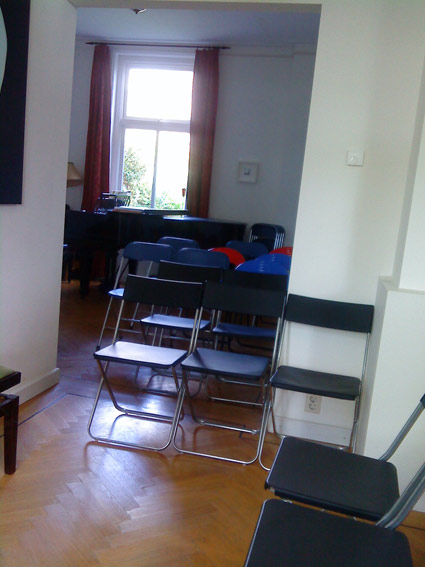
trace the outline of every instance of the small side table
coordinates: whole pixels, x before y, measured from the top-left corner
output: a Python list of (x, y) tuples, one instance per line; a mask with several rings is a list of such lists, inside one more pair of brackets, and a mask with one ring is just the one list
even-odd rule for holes
[[(0, 412), (0, 416), (4, 417), (4, 468), (6, 474), (13, 474), (16, 469), (17, 439), (18, 427), (19, 396), (10, 394), (6, 394), (0, 393)], [(0, 365), (0, 392), (8, 389), (21, 382), (21, 373)]]

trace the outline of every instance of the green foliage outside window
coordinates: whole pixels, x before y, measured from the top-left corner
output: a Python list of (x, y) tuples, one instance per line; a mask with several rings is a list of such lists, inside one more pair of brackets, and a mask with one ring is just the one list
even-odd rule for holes
[[(123, 191), (129, 192), (131, 196), (130, 201), (130, 206), (147, 207), (151, 207), (151, 187), (145, 178), (147, 168), (137, 153), (132, 147), (128, 147), (125, 151), (124, 157), (123, 180)], [(162, 209), (182, 209), (182, 204), (173, 200), (169, 194), (162, 193), (156, 196), (155, 203), (155, 208)]]
[(151, 201), (151, 188), (145, 180), (146, 171), (146, 167), (141, 160), (134, 149), (130, 147), (126, 149), (124, 157), (123, 180), (123, 190), (130, 193), (131, 196), (130, 201), (130, 206), (150, 207)]

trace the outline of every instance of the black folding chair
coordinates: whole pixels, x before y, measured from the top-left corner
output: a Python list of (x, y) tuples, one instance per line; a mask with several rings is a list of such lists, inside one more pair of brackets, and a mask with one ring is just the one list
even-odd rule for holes
[[(229, 351), (231, 348), (231, 343), (232, 339), (236, 339), (238, 345), (244, 348), (266, 350), (268, 349), (275, 339), (276, 325), (275, 321), (266, 320), (256, 317), (251, 317), (243, 323), (239, 322), (240, 316), (236, 321), (232, 320), (223, 319), (221, 313), (219, 313), (212, 330), (217, 345), (219, 340), (226, 341)], [(251, 288), (258, 288), (264, 290), (272, 290), (279, 291), (286, 297), (288, 282), (288, 276), (260, 273), (245, 272), (236, 270), (227, 270), (223, 272), (223, 283), (233, 285)]]
[[(122, 301), (124, 291), (124, 287), (119, 287), (120, 282), (128, 268), (130, 272), (137, 270), (137, 263), (144, 261), (149, 262), (146, 275), (150, 276), (152, 271), (153, 266), (162, 260), (168, 260), (172, 258), (174, 250), (170, 245), (135, 241), (130, 243), (124, 248), (119, 268), (118, 268), (113, 289), (108, 292), (110, 298), (96, 349), (99, 349), (101, 345), (105, 331), (107, 327), (111, 309), (114, 300)], [(136, 305), (133, 316), (129, 319), (125, 321), (130, 321), (130, 325), (134, 324), (138, 305)], [(120, 320), (124, 320), (122, 316)]]
[[(405, 535), (393, 529), (407, 514), (411, 506), (406, 506), (404, 516), (399, 516), (396, 523), (379, 524), (374, 525), (299, 506), (283, 501), (274, 499), (266, 501), (262, 507), (244, 567), (391, 567), (412, 567), (412, 560), (408, 541)], [(422, 477), (422, 492), (424, 482)]]
[[(128, 275), (115, 332), (113, 344), (95, 352), (94, 357), (98, 363), (101, 375), (101, 379), (88, 425), (88, 431), (91, 437), (97, 441), (120, 446), (155, 450), (160, 451), (168, 447), (175, 433), (181, 413), (183, 398), (183, 391), (179, 386), (176, 368), (193, 349), (196, 340), (203, 284), (162, 280), (138, 276)], [(116, 340), (123, 308), (125, 302), (138, 303), (144, 302), (169, 307), (181, 307), (195, 309), (194, 330), (187, 349), (176, 349)], [(139, 388), (133, 393), (130, 406), (118, 401), (113, 388), (113, 383), (109, 376), (111, 364), (122, 364), (138, 368), (142, 366), (158, 371), (171, 370), (175, 389), (170, 395), (177, 399), (172, 416), (151, 411), (150, 407), (156, 405), (151, 403), (144, 408), (145, 397), (139, 400), (140, 394), (144, 392)], [(171, 424), (168, 440), (163, 444), (140, 443), (118, 438), (113, 432), (118, 428), (118, 420), (124, 416), (145, 420), (165, 422)], [(93, 422), (104, 385), (115, 408), (121, 415), (113, 421), (108, 434), (93, 432)], [(104, 419), (97, 428), (105, 427)], [(160, 390), (159, 395), (171, 393)], [(124, 431), (131, 433), (131, 427)]]
[[(192, 332), (194, 321), (192, 316), (184, 316), (184, 311), (181, 307), (177, 314), (172, 314), (168, 311), (164, 312), (163, 308), (159, 313), (153, 305), (150, 315), (141, 319), (139, 323), (153, 330), (152, 337), (152, 344), (157, 344), (161, 345), (164, 338), (164, 332), (166, 332), (168, 337), (175, 339), (185, 338), (185, 334)], [(181, 264), (177, 262), (160, 261), (157, 275), (159, 279), (194, 282), (203, 283), (207, 281), (221, 281), (223, 269), (215, 267), (185, 264)], [(204, 332), (208, 329), (210, 322), (210, 318), (204, 318), (199, 321), (199, 331)]]
[[(284, 337), (288, 336), (288, 326), (294, 323), (335, 330), (348, 334), (364, 334), (364, 348), (362, 353), (361, 372), (359, 363), (359, 376), (349, 376), (340, 374), (285, 365), (280, 366), (270, 380), (271, 387), (270, 396), (265, 405), (266, 418), (264, 422), (268, 424), (269, 417), (272, 412), (274, 395), (276, 389), (298, 392), (354, 402), (354, 411), (353, 422), (348, 447), (355, 450), (357, 431), (357, 425), (360, 408), (361, 396), (366, 367), (369, 343), (372, 326), (374, 307), (370, 305), (334, 301), (289, 294), (285, 310)], [(266, 430), (262, 430), (261, 449), (266, 434)], [(329, 365), (333, 364), (332, 356), (329, 356)], [(262, 463), (260, 456), (260, 462), (264, 469), (270, 470)], [(276, 433), (276, 427), (273, 419), (273, 427)]]
[[(272, 317), (276, 318), (276, 329), (273, 353), (271, 357), (243, 354), (217, 350), (209, 348), (196, 348), (192, 353), (182, 364), (184, 392), (188, 394), (188, 379), (200, 374), (201, 380), (208, 378), (207, 385), (212, 379), (215, 383), (223, 382), (240, 390), (241, 386), (256, 386), (261, 385), (263, 389), (263, 396), (260, 402), (215, 397), (214, 400), (226, 403), (237, 403), (249, 408), (252, 413), (256, 407), (263, 405), (264, 393), (269, 375), (276, 367), (282, 328), (282, 318), (285, 295), (279, 291), (264, 290), (248, 288), (213, 282), (206, 282), (202, 303), (203, 308), (212, 310), (229, 311), (237, 313), (247, 313), (252, 315)], [(189, 396), (189, 401), (192, 418), (202, 426), (208, 426), (243, 433), (257, 434), (261, 429), (260, 423), (257, 427), (234, 423), (236, 418), (234, 409), (227, 408), (228, 420), (219, 420), (211, 418), (199, 417), (195, 411), (195, 405)], [(253, 463), (258, 458), (258, 446), (254, 457), (245, 459), (238, 459), (219, 455), (215, 452), (203, 452), (185, 448), (178, 446), (175, 438), (174, 446), (179, 452), (245, 464)], [(217, 405), (209, 402), (209, 407)]]
[(343, 451), (327, 446), (291, 437), (287, 437), (283, 439), (264, 486), (272, 491), (279, 497), (373, 521), (380, 520), (399, 499), (399, 490), (397, 469), (389, 460), (401, 444), (424, 409), (425, 394), (385, 453), (378, 459)]

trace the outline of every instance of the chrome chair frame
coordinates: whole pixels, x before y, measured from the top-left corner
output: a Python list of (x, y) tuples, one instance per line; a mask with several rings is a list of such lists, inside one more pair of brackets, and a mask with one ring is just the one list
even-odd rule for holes
[[(261, 432), (260, 437), (261, 448), (259, 462), (266, 471), (271, 470), (262, 462), (262, 452), (270, 416), (272, 414), (274, 434), (278, 435), (273, 414), (274, 388), (310, 394), (314, 394), (332, 398), (352, 401), (355, 403), (353, 424), (348, 447), (355, 451), (358, 422), (360, 412), (362, 392), (364, 384), (373, 318), (374, 306), (368, 305), (318, 299), (290, 294), (285, 309), (282, 342), (282, 348), (289, 323), (297, 323), (343, 331), (361, 333), (365, 335), (365, 343), (361, 374), (359, 378), (309, 370), (282, 365), (278, 367), (270, 381), (271, 387), (264, 405), (266, 429)], [(318, 383), (317, 387), (310, 386), (316, 379)], [(307, 385), (301, 384), (304, 377)]]
[[(113, 343), (107, 347), (94, 352), (94, 357), (99, 367), (101, 378), (88, 424), (88, 433), (95, 441), (118, 446), (161, 451), (168, 447), (174, 437), (179, 421), (182, 416), (182, 407), (184, 391), (179, 385), (176, 368), (193, 349), (197, 336), (201, 311), (200, 307), (203, 285), (198, 283), (161, 280), (140, 276), (128, 275), (121, 304), (119, 316), (116, 324)], [(191, 307), (196, 310), (194, 320), (193, 332), (187, 350), (166, 348), (117, 340), (121, 316), (126, 302), (137, 303), (142, 301), (157, 302), (174, 307), (181, 303), (185, 307)], [(136, 367), (144, 366), (154, 369), (171, 369), (177, 396), (175, 411), (172, 416), (163, 414), (137, 410), (125, 407), (118, 402), (108, 376), (109, 367), (113, 363), (121, 363)], [(131, 442), (95, 434), (92, 429), (93, 421), (104, 385), (116, 410), (125, 416), (170, 423), (170, 432), (165, 443), (158, 445)]]
[[(162, 260), (167, 260), (171, 259), (174, 253), (173, 249), (170, 245), (135, 241), (130, 243), (124, 248), (121, 260), (120, 265), (117, 271), (113, 289), (108, 292), (110, 298), (108, 304), (107, 309), (96, 348), (100, 348), (107, 325), (111, 309), (114, 299), (122, 301), (124, 289), (118, 286), (126, 270), (130, 265), (131, 262), (149, 261), (150, 263), (146, 274), (150, 276), (154, 264)], [(136, 320), (136, 315), (138, 306), (136, 305), (133, 315), (129, 320), (132, 326)]]
[[(201, 381), (219, 378), (229, 384), (251, 386), (261, 384), (262, 388), (263, 399), (265, 399), (269, 375), (275, 371), (279, 357), (280, 352), (285, 295), (279, 291), (275, 291), (245, 288), (212, 282), (206, 282), (201, 312), (203, 308), (226, 310), (240, 312), (250, 312), (255, 315), (276, 316), (276, 332), (272, 358), (236, 353), (219, 351), (211, 349), (194, 348), (190, 356), (182, 362), (182, 387), (188, 399), (192, 420), (202, 426), (207, 426), (244, 433), (257, 434), (261, 432), (264, 427), (265, 412), (262, 412), (261, 422), (257, 428), (221, 422), (200, 417), (196, 414), (193, 401), (188, 395), (189, 391), (188, 380), (192, 373), (201, 374)], [(256, 461), (259, 455), (260, 445), (258, 441), (255, 456), (249, 459), (238, 459), (215, 454), (186, 449), (177, 445), (176, 438), (177, 430), (172, 444), (176, 450), (183, 453), (243, 464), (250, 464)], [(250, 402), (226, 398), (215, 398), (216, 401), (246, 405), (255, 406), (256, 402)]]

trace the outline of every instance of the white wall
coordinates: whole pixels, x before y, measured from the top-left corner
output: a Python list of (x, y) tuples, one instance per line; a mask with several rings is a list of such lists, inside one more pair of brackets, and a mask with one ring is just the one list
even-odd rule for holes
[(74, 44), (76, 12), (66, 0), (32, 0), (31, 4), (25, 142), (23, 196), (23, 205), (0, 207), (0, 271), (1, 275), (0, 296), (0, 359), (2, 364), (22, 372), (22, 384), (13, 389), (21, 394), (21, 401), (29, 398), (58, 380), (58, 370), (56, 366), (65, 191), (72, 70), (72, 59), (70, 55)]
[[(423, 324), (423, 308), (418, 300), (416, 316), (411, 298), (387, 296), (378, 284), (381, 276), (392, 277), (405, 193), (410, 172), (412, 145), (416, 141), (418, 99), (421, 87), (425, 39), (425, 4), (419, 0), (406, 3), (399, 0), (375, 0), (371, 2), (354, 2), (350, 0), (325, 0), (322, 4), (322, 13), (296, 231), (290, 286), (291, 292), (319, 297), (376, 304), (375, 326), (366, 385), (365, 405), (359, 439), (359, 449), (375, 455), (378, 447), (383, 451), (388, 435), (394, 435), (400, 420), (404, 419), (423, 384), (423, 364), (420, 345), (411, 339)], [(315, 420), (324, 427), (314, 425), (309, 431), (333, 435), (325, 426), (350, 427), (351, 409), (336, 410), (336, 402), (328, 402)], [(283, 422), (288, 416), (294, 420), (311, 421), (299, 396), (285, 395), (280, 402), (278, 417)], [(290, 349), (287, 360), (309, 365), (312, 349), (312, 335), (300, 332), (305, 352)], [(318, 352), (321, 369), (330, 370), (339, 347), (331, 337), (326, 337), (327, 345)], [(364, 167), (350, 167), (345, 164), (346, 152), (351, 149), (365, 150)], [(416, 467), (415, 458), (403, 455), (403, 486)], [(358, 373), (351, 348), (338, 363), (350, 372)], [(394, 366), (390, 376), (387, 372), (396, 358), (404, 361), (405, 375), (400, 377), (401, 364)], [(395, 329), (404, 336), (398, 340)], [(404, 302), (406, 313), (400, 309)]]
[[(315, 57), (311, 50), (246, 50), (240, 48), (222, 52), (220, 59), (220, 83), (209, 214), (213, 218), (245, 222), (249, 226), (259, 222), (281, 224), (286, 230), (285, 245), (293, 245), (306, 132)], [(253, 184), (238, 182), (238, 161), (250, 161), (259, 163), (257, 182)]]

